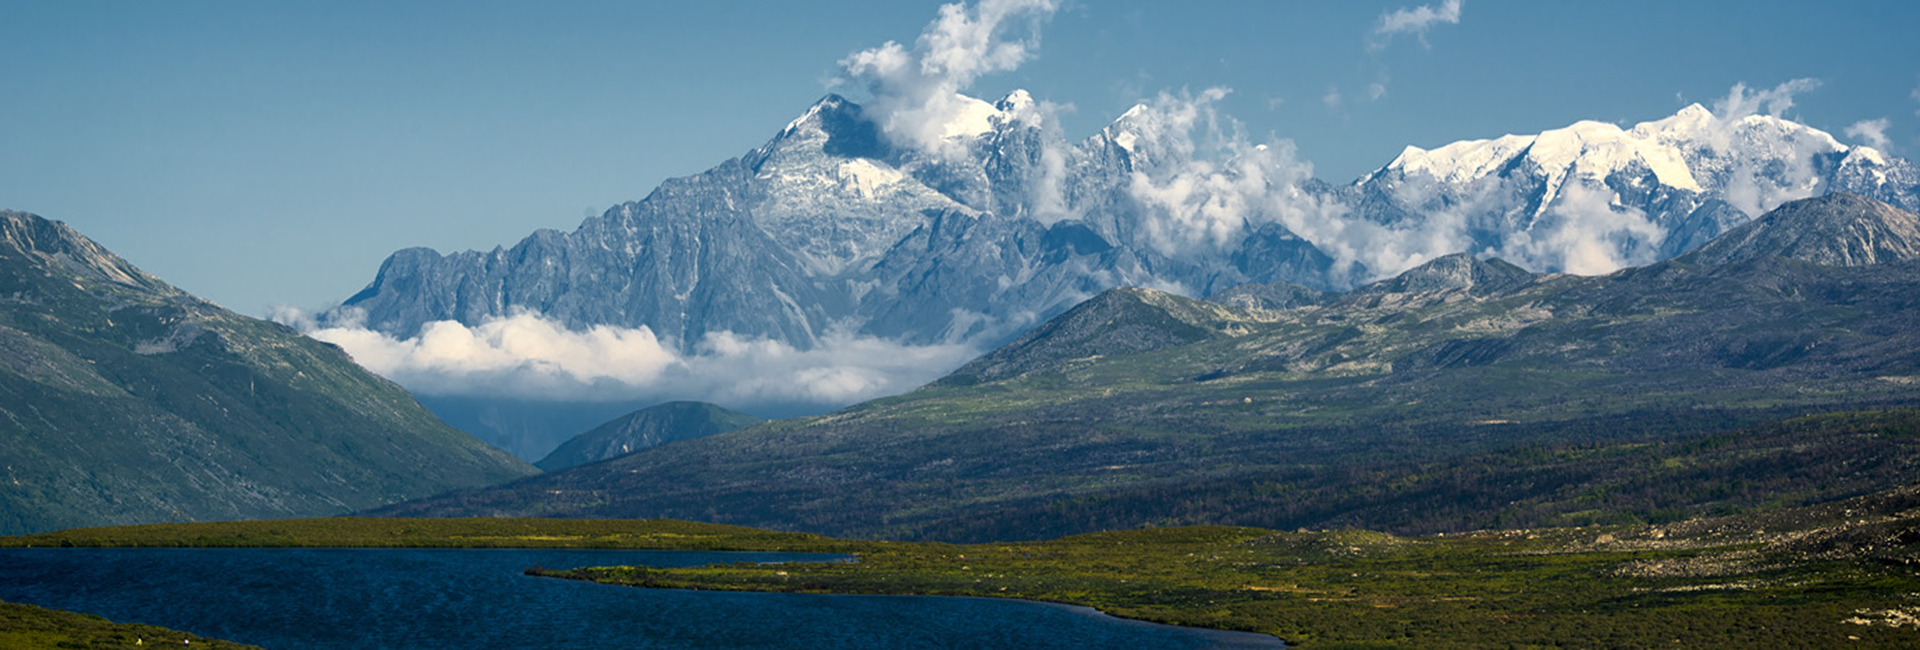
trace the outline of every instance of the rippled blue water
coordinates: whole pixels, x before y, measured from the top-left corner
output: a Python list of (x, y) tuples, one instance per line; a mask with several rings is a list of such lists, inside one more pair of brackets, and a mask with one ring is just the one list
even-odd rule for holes
[(1213, 633), (1115, 619), (1084, 609), (1008, 600), (922, 597), (840, 596), (651, 590), (524, 576), (523, 568), (619, 565), (687, 566), (721, 562), (819, 560), (817, 555), (643, 551), (289, 549), (0, 549), (0, 599), (102, 615), (114, 620), (154, 624), (279, 650), (670, 649), (1018, 649), (1271, 648), (1280, 645), (1269, 637)]

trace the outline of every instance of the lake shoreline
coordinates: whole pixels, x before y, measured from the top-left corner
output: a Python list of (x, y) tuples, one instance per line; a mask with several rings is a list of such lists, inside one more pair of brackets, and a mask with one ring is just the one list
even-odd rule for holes
[(465, 650), (495, 647), (688, 650), (747, 647), (775, 650), (888, 650), (903, 647), (1053, 650), (1156, 648), (1263, 650), (1282, 646), (1231, 642), (1209, 630), (1154, 625), (1049, 603), (1010, 599), (930, 597), (880, 598), (872, 596), (642, 589), (528, 576), (528, 566), (577, 567), (644, 564), (661, 567), (760, 566), (770, 570), (843, 563), (834, 555), (579, 549), (311, 548), (114, 548), (0, 548), (0, 600), (87, 616), (144, 623), (273, 650)]
[(555, 571), (529, 567), (524, 574), (536, 577), (594, 583), (641, 589), (730, 592), (735, 593), (777, 593), (831, 596), (874, 596), (918, 598), (962, 599), (1019, 602), (1062, 609), (1084, 615), (1108, 619), (1130, 625), (1139, 625), (1198, 633), (1231, 644), (1226, 646), (1235, 650), (1279, 649), (1292, 647), (1283, 639), (1273, 635), (1249, 631), (1181, 625), (1145, 619), (1120, 616), (1086, 605), (1008, 596), (976, 596), (931, 594), (914, 592), (816, 592), (715, 588), (704, 588), (695, 586), (675, 587), (662, 587), (603, 581), (571, 574), (579, 569)]

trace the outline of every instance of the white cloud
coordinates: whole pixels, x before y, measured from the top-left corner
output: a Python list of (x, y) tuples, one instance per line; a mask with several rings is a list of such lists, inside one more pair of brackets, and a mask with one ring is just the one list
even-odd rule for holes
[[(1310, 201), (1293, 199), (1288, 209), (1279, 210), (1280, 223), (1336, 260), (1336, 277), (1356, 283), (1393, 275), (1443, 255), (1470, 250), (1474, 242), (1467, 234), (1470, 217), (1492, 203), (1486, 196), (1499, 188), (1490, 184), (1482, 184), (1454, 203), (1420, 211), (1420, 217), (1391, 224), (1379, 223), (1354, 214), (1350, 207), (1327, 198)], [(1391, 189), (1396, 195), (1395, 200), (1414, 205), (1427, 201), (1440, 190), (1431, 179), (1413, 177)]]
[(1727, 174), (1722, 182), (1723, 199), (1750, 216), (1757, 216), (1786, 202), (1813, 196), (1821, 192), (1821, 179), (1813, 158), (1838, 146), (1830, 139), (1805, 129), (1779, 128), (1760, 117), (1781, 119), (1794, 105), (1796, 95), (1818, 89), (1823, 82), (1809, 77), (1784, 82), (1767, 90), (1751, 90), (1743, 83), (1734, 84), (1726, 97), (1714, 104), (1714, 119), (1702, 135), (1704, 142), (1729, 161)]
[(1396, 36), (1410, 34), (1416, 37), (1423, 47), (1427, 47), (1426, 34), (1433, 26), (1440, 24), (1456, 24), (1460, 23), (1463, 0), (1445, 0), (1437, 9), (1431, 5), (1424, 5), (1383, 13), (1368, 40), (1368, 48), (1372, 50), (1384, 49)]
[(1368, 86), (1368, 97), (1370, 101), (1377, 101), (1382, 98), (1387, 94), (1387, 88), (1384, 83), (1375, 82)]
[[(950, 128), (980, 110), (980, 101), (961, 95), (977, 78), (990, 73), (1014, 70), (1031, 58), (1037, 45), (1039, 23), (1058, 9), (1058, 0), (982, 0), (971, 7), (958, 3), (942, 5), (937, 18), (925, 28), (911, 49), (891, 40), (879, 47), (853, 53), (839, 62), (845, 76), (837, 82), (861, 87), (872, 96), (864, 105), (894, 143), (937, 154), (945, 149)], [(1009, 39), (1009, 33), (1024, 25), (1026, 37)]]
[(1031, 185), (1032, 209), (1028, 214), (1043, 223), (1049, 225), (1072, 215), (1066, 193), (1066, 184), (1069, 173), (1067, 167), (1069, 154), (1063, 139), (1054, 135), (1060, 132), (1059, 120), (1052, 118), (1059, 112), (1043, 102), (1044, 114), (1049, 116), (1043, 128), (1047, 134), (1042, 147), (1039, 166)]
[(1578, 181), (1565, 184), (1542, 222), (1533, 228), (1513, 233), (1499, 252), (1501, 257), (1532, 268), (1553, 269), (1580, 275), (1596, 275), (1610, 273), (1624, 267), (1649, 264), (1657, 260), (1658, 246), (1666, 237), (1666, 230), (1649, 220), (1640, 209), (1618, 205), (1618, 193), (1602, 185)]
[(1237, 245), (1251, 229), (1274, 223), (1307, 240), (1336, 260), (1336, 280), (1360, 281), (1409, 268), (1437, 256), (1464, 250), (1472, 241), (1464, 236), (1466, 217), (1463, 211), (1441, 210), (1411, 222), (1388, 227), (1358, 217), (1334, 196), (1304, 189), (1313, 176), (1313, 165), (1299, 158), (1294, 144), (1286, 139), (1254, 144), (1236, 121), (1217, 112), (1216, 105), (1228, 90), (1214, 87), (1198, 94), (1162, 94), (1136, 111), (1127, 124), (1140, 155), (1128, 186), (1129, 196), (1140, 206), (1138, 227), (1148, 245), (1169, 256), (1191, 259), (1217, 256)]
[(909, 390), (934, 379), (978, 354), (978, 350), (965, 344), (910, 345), (844, 332), (829, 332), (815, 348), (802, 350), (781, 342), (723, 332), (706, 336), (687, 354), (677, 353), (647, 328), (594, 327), (575, 331), (527, 311), (469, 326), (451, 320), (428, 323), (416, 337), (402, 339), (363, 327), (348, 309), (345, 321), (322, 325), (292, 310), (280, 310), (275, 319), (304, 330), (311, 337), (340, 346), (364, 367), (420, 393), (430, 395), (494, 395), (565, 401), (626, 401), (692, 399), (721, 402), (740, 408), (772, 410), (796, 407), (831, 408)]
[(760, 338), (751, 339), (725, 332), (708, 336), (696, 348), (696, 355), (682, 359), (688, 371), (675, 379), (701, 387), (696, 394), (715, 395), (731, 403), (789, 403), (838, 406), (911, 390), (948, 373), (979, 354), (980, 350), (965, 344), (910, 345), (842, 331), (828, 333), (815, 348), (800, 350), (781, 342)]
[(1329, 86), (1327, 91), (1321, 98), (1323, 105), (1330, 111), (1337, 111), (1343, 106), (1343, 96), (1336, 86)]
[(1237, 244), (1252, 224), (1276, 219), (1272, 197), (1295, 189), (1312, 176), (1312, 166), (1297, 159), (1292, 142), (1282, 141), (1256, 145), (1248, 141), (1238, 123), (1217, 113), (1216, 103), (1228, 96), (1229, 89), (1216, 87), (1197, 93), (1163, 93), (1137, 110), (1125, 126), (1132, 135), (1136, 164), (1128, 184), (1129, 195), (1143, 208), (1140, 226), (1149, 244), (1165, 255), (1192, 258), (1217, 254)]
[(1066, 185), (1069, 178), (1069, 161), (1073, 154), (1067, 142), (1059, 119), (1059, 115), (1075, 110), (1071, 104), (1062, 105), (1047, 101), (1034, 102), (1022, 92), (1021, 96), (1026, 102), (1015, 102), (1004, 118), (1024, 126), (1038, 129), (1040, 133), (1038, 142), (1040, 149), (1037, 164), (1028, 169), (1022, 181), (1025, 194), (1021, 206), (1000, 206), (1049, 225), (1074, 215), (1069, 204)]
[(1890, 119), (1883, 117), (1876, 119), (1859, 121), (1845, 128), (1844, 133), (1850, 137), (1861, 140), (1868, 146), (1885, 151), (1892, 142), (1886, 133), (1890, 126)]
[[(1920, 86), (1916, 86), (1910, 93), (1910, 95), (1916, 102), (1920, 102)], [(1915, 115), (1920, 117), (1920, 110), (1916, 110)]]
[(1744, 83), (1736, 83), (1730, 90), (1728, 96), (1715, 103), (1714, 114), (1724, 120), (1736, 120), (1763, 112), (1772, 117), (1781, 117), (1794, 106), (1795, 95), (1819, 89), (1823, 84), (1820, 80), (1812, 78), (1801, 78), (1784, 82), (1771, 89), (1750, 91)]

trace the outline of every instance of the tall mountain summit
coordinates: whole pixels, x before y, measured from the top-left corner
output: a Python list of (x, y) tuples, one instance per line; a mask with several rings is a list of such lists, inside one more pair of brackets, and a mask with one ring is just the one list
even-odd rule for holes
[(398, 386), (361, 369), (340, 350), (280, 325), (241, 316), (187, 294), (140, 270), (64, 224), (22, 212), (0, 211), (0, 465), (6, 473), (0, 488), (0, 535), (71, 527), (175, 521), (330, 515), (525, 476), (534, 468), (438, 421)]

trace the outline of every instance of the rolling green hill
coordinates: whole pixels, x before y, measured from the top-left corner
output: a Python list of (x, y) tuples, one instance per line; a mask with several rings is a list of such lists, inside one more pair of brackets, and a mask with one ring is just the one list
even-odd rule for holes
[(1811, 236), (1869, 222), (1895, 225), (1871, 232), (1910, 238), (1914, 214), (1836, 195), (1791, 204), (1753, 228), (1778, 230), (1746, 252), (1711, 262), (1687, 258), (1595, 277), (1526, 274), (1503, 263), (1450, 256), (1362, 290), (1278, 311), (1229, 307), (1136, 288), (1110, 291), (926, 388), (823, 416), (775, 422), (484, 490), (455, 493), (375, 511), (395, 515), (462, 516), (671, 517), (846, 535), (964, 540), (1030, 539), (1151, 524), (1233, 524), (1275, 528), (1355, 526), (1405, 533), (1500, 527), (1663, 521), (1699, 514), (1820, 502), (1920, 480), (1912, 406), (1920, 406), (1920, 262), (1899, 253), (1914, 242), (1880, 241), (1871, 260), (1829, 252), (1860, 249), (1860, 242)]
[(398, 386), (364, 371), (340, 350), (276, 324), (238, 315), (170, 287), (62, 224), (20, 212), (0, 212), (0, 472), (0, 533), (21, 533), (80, 526), (191, 520), (292, 517), (335, 514), (534, 474), (534, 468), (441, 423)]

